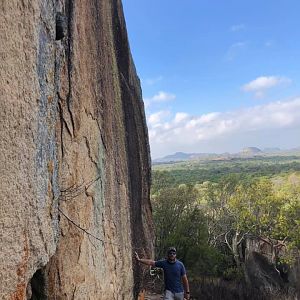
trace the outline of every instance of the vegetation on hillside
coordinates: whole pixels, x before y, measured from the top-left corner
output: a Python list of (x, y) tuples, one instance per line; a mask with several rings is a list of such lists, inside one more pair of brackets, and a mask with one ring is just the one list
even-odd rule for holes
[(300, 172), (300, 157), (276, 157), (272, 158), (241, 159), (230, 161), (187, 162), (178, 164), (154, 167), (152, 191), (151, 195), (156, 233), (156, 252), (157, 258), (164, 257), (165, 249), (170, 245), (176, 245), (181, 258), (194, 276), (204, 275), (217, 276), (229, 279), (243, 277), (242, 268), (244, 261), (243, 245), (245, 238), (249, 236), (264, 240), (270, 244), (274, 250), (273, 263), (288, 263), (292, 261), (291, 249), (300, 248)]
[(160, 183), (165, 185), (192, 184), (192, 185), (206, 181), (219, 182), (225, 175), (232, 174), (240, 175), (243, 178), (252, 178), (264, 176), (270, 177), (276, 175), (300, 171), (300, 156), (275, 156), (273, 157), (257, 157), (244, 159), (240, 158), (225, 160), (209, 160), (189, 161), (170, 164), (158, 165), (153, 166), (153, 189), (157, 188), (157, 182), (163, 173), (165, 179), (167, 176), (167, 183)]

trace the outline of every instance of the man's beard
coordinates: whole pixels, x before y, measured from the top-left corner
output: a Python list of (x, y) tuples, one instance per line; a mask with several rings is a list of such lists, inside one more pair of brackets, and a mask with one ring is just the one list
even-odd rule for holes
[(175, 263), (176, 259), (177, 258), (168, 258), (168, 261), (171, 263)]

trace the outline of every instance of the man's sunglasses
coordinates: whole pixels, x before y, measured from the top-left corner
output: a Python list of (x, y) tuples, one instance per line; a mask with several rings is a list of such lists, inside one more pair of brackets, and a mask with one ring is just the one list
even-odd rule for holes
[(176, 255), (176, 252), (172, 251), (167, 253), (169, 254), (167, 255)]

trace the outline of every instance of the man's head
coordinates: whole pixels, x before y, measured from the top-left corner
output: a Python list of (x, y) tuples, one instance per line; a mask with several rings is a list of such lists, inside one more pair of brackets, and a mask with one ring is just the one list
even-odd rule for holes
[(176, 260), (176, 248), (174, 247), (170, 247), (167, 252), (167, 257), (169, 262), (175, 262)]

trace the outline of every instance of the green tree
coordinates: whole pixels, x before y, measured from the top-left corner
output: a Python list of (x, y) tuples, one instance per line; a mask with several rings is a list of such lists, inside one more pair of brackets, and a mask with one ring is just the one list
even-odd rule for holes
[(240, 181), (233, 177), (227, 177), (218, 184), (208, 184), (204, 196), (207, 202), (206, 213), (208, 222), (209, 240), (212, 245), (217, 246), (224, 243), (232, 253), (237, 266), (241, 265), (243, 261), (243, 257), (241, 249), (241, 245), (248, 234), (264, 240), (270, 244), (274, 250), (274, 263), (277, 259), (276, 254), (276, 247), (284, 245), (285, 241), (293, 242), (295, 245), (299, 245), (297, 241), (300, 241), (299, 218), (300, 214), (299, 203), (299, 191), (297, 190), (290, 194), (276, 191), (272, 182), (266, 178), (246, 180)]
[(198, 273), (212, 273), (217, 272), (216, 262), (221, 259), (217, 251), (208, 245), (208, 233), (206, 225), (206, 220), (204, 215), (198, 204), (198, 191), (194, 187), (187, 185), (179, 185), (181, 186), (162, 189), (152, 197), (153, 213), (156, 236), (155, 244), (157, 257), (160, 258), (164, 256), (167, 248), (172, 245), (176, 246), (178, 251), (181, 255), (180, 260), (181, 258), (189, 270), (197, 270)]
[(174, 178), (170, 172), (163, 170), (164, 171), (156, 170), (158, 171), (153, 171), (152, 176), (152, 180), (151, 191), (152, 195), (156, 194), (157, 193), (162, 189), (164, 189), (175, 186), (174, 179)]

